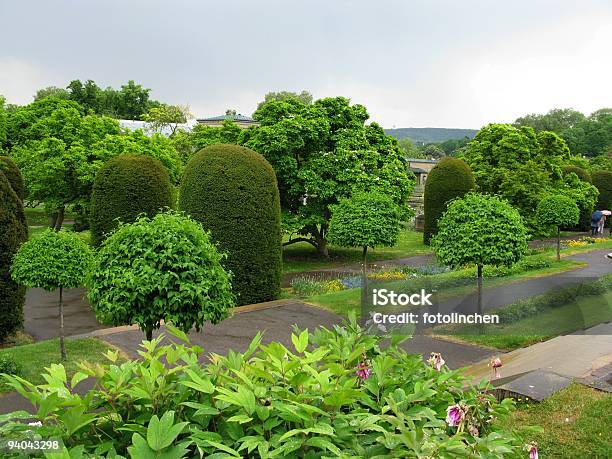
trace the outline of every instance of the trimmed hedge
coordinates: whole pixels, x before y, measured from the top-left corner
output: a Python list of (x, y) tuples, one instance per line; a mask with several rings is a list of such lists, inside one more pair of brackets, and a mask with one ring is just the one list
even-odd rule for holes
[(592, 173), (592, 183), (596, 186), (599, 191), (599, 196), (598, 200), (597, 205), (600, 209), (607, 209), (609, 210), (612, 206), (612, 172), (600, 170)]
[(23, 326), (23, 306), (25, 298), (25, 287), (21, 286), (14, 282), (10, 276), (10, 268), (13, 257), (22, 243), (26, 241), (28, 236), (28, 228), (22, 203), (4, 173), (0, 171), (0, 342)]
[(563, 176), (567, 175), (571, 173), (575, 173), (580, 180), (590, 183), (592, 182), (592, 178), (588, 171), (582, 168), (577, 166), (570, 165), (562, 167), (562, 172)]
[(468, 192), (474, 189), (475, 185), (475, 181), (471, 170), (467, 163), (462, 160), (451, 157), (445, 157), (432, 169), (427, 178), (424, 191), (424, 230), (423, 239), (425, 244), (429, 244), (431, 239), (437, 232), (437, 225), (439, 219), (445, 211), (448, 202), (453, 199), (464, 196)]
[(4, 173), (10, 184), (12, 188), (21, 201), (23, 201), (25, 197), (25, 188), (21, 172), (12, 159), (6, 156), (0, 156), (0, 171)]
[(218, 144), (209, 146), (194, 155), (186, 166), (180, 189), (179, 208), (201, 223), (204, 228), (211, 231), (213, 239), (228, 256), (222, 265), (233, 272), (232, 286), (239, 304), (248, 304), (276, 299), (280, 293), (282, 258), (280, 218), (280, 201), (275, 173), (270, 164), (259, 154), (247, 148), (235, 145)]
[(166, 207), (173, 208), (173, 191), (168, 172), (160, 161), (149, 156), (143, 155), (121, 155), (107, 161), (96, 175), (93, 186), (90, 209), (90, 223), (93, 244), (98, 247), (106, 235), (116, 229), (118, 220), (128, 224), (134, 222), (140, 214), (145, 214), (150, 218)]

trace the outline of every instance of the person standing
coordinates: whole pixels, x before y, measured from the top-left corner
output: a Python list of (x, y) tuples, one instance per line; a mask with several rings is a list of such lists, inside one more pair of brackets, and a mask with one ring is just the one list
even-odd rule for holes
[(592, 213), (591, 218), (591, 236), (596, 236), (598, 232), (599, 228), (599, 223), (603, 216), (603, 213), (598, 209), (597, 209)]
[(598, 226), (598, 234), (603, 235), (606, 218), (606, 214), (603, 212), (602, 211), (602, 215), (599, 221)]

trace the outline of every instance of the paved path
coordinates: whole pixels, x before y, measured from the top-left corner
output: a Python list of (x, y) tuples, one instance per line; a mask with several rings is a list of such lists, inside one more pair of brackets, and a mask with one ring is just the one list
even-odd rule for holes
[[(587, 378), (600, 369), (612, 364), (612, 323), (604, 323), (591, 328), (578, 334), (559, 336), (550, 340), (512, 351), (502, 356), (503, 364), (501, 373), (504, 378), (534, 370), (540, 369), (553, 372), (573, 379), (580, 378)], [(477, 363), (467, 370), (466, 374), (477, 380), (491, 376), (491, 370), (488, 366), (488, 359)]]

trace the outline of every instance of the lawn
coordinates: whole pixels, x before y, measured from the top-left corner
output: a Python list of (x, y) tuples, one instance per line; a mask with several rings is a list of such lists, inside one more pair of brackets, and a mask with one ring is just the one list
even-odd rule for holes
[[(2, 349), (0, 349), (0, 357), (9, 355), (22, 366), (20, 376), (35, 384), (45, 383), (41, 374), (51, 363), (61, 363), (59, 339), (51, 339), (31, 344)], [(86, 360), (91, 363), (97, 363), (108, 362), (103, 355), (106, 351), (114, 348), (108, 344), (96, 338), (83, 338), (81, 339), (69, 339), (65, 341), (68, 360), (64, 364), (69, 377), (78, 370), (77, 363)], [(0, 393), (11, 391), (11, 388), (0, 382)]]
[[(519, 432), (525, 444), (535, 440), (538, 444), (540, 457), (561, 459), (566, 458), (612, 458), (612, 446), (610, 434), (612, 430), (612, 394), (601, 392), (585, 386), (574, 384), (560, 391), (541, 403), (523, 404), (510, 416), (501, 422), (503, 428)], [(543, 431), (534, 433), (525, 431), (524, 426), (540, 426)]]
[(510, 350), (547, 340), (559, 335), (566, 334), (612, 320), (612, 291), (599, 296), (586, 297), (559, 307), (550, 308), (534, 316), (525, 318), (508, 324), (484, 325), (479, 326), (479, 334), (468, 334), (474, 327), (467, 326), (463, 327), (467, 334), (458, 331), (452, 334), (451, 340), (468, 342), (497, 349)]
[[(283, 271), (287, 273), (338, 267), (344, 265), (357, 264), (361, 262), (362, 248), (346, 248), (329, 245), (329, 259), (320, 258), (313, 246), (304, 242), (302, 242), (283, 247)], [(412, 230), (406, 229), (400, 232), (398, 244), (390, 248), (369, 249), (368, 254), (368, 260), (372, 262), (383, 260), (390, 260), (412, 256), (432, 253), (431, 248), (423, 243), (423, 233)]]
[[(437, 298), (442, 299), (459, 295), (466, 295), (475, 290), (476, 286), (476, 276), (475, 267), (458, 270), (424, 277), (420, 278), (426, 283), (425, 287), (433, 287), (443, 292)], [(335, 313), (347, 316), (353, 310), (359, 317), (361, 306), (361, 288), (355, 288), (308, 297), (305, 301)], [(568, 260), (561, 260), (550, 267), (528, 271), (503, 277), (485, 279), (484, 284), (485, 289), (492, 288), (519, 282), (524, 280), (547, 276), (576, 269), (582, 267), (584, 263)], [(405, 288), (406, 281), (396, 281), (385, 284), (385, 288), (392, 290)]]

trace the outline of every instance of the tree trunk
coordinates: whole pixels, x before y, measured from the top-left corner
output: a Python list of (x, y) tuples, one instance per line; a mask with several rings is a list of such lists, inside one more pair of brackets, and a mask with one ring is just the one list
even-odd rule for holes
[(65, 212), (65, 208), (61, 207), (58, 212), (57, 218), (54, 229), (55, 231), (59, 231), (61, 230), (64, 219)]
[(329, 254), (327, 245), (327, 241), (323, 238), (318, 238), (317, 245), (317, 252), (321, 257), (328, 258)]
[(49, 228), (54, 230), (58, 218), (58, 214), (59, 213), (55, 212), (50, 215), (49, 216)]
[(560, 229), (561, 228), (557, 227), (557, 261), (560, 261)]
[(66, 353), (64, 339), (64, 323), (63, 300), (63, 287), (60, 287), (59, 292), (59, 304), (60, 326), (60, 343), (61, 358), (64, 362), (67, 358)]
[(483, 282), (482, 265), (477, 265), (477, 296), (478, 294), (477, 304), (478, 314), (482, 314), (482, 294)]
[(152, 335), (153, 329), (151, 328), (147, 328), (145, 332), (146, 334), (146, 340), (151, 341), (152, 339)]
[(367, 246), (364, 245), (362, 255), (362, 308), (367, 304), (368, 296), (368, 288), (367, 265)]

